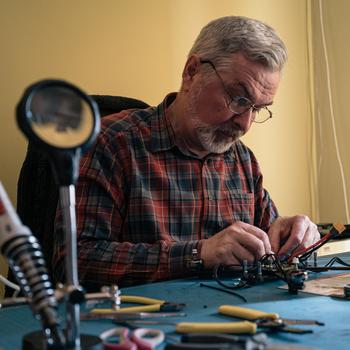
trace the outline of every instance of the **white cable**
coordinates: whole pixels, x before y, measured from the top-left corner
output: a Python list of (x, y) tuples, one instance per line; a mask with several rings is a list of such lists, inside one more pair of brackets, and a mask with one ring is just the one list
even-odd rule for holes
[(0, 274), (0, 282), (4, 283), (4, 284), (10, 288), (15, 290), (13, 297), (14, 295), (14, 297), (17, 296), (17, 295), (20, 291), (20, 287), (12, 282), (10, 281), (6, 278)]
[(321, 33), (323, 48), (325, 61), (326, 71), (327, 88), (329, 100), (330, 108), (330, 113), (331, 117), (333, 134), (337, 159), (342, 182), (343, 193), (344, 197), (345, 210), (347, 223), (350, 223), (349, 213), (347, 191), (346, 182), (342, 163), (338, 143), (337, 133), (336, 131), (335, 120), (333, 108), (333, 100), (331, 87), (330, 76), (329, 64), (327, 50), (326, 41), (324, 32), (323, 13), (322, 4), (322, 0), (319, 0), (320, 20), (321, 29)]
[(308, 78), (309, 94), (308, 96), (310, 104), (309, 109), (311, 116), (310, 124), (308, 124), (310, 132), (310, 136), (308, 140), (308, 157), (311, 161), (311, 169), (309, 175), (309, 179), (311, 203), (311, 210), (312, 218), (314, 222), (319, 222), (319, 208), (318, 204), (319, 200), (318, 193), (317, 161), (316, 132), (315, 94), (314, 83), (314, 76), (315, 76), (313, 63), (314, 57), (313, 58), (312, 43), (313, 40), (312, 35), (312, 23), (311, 0), (306, 1), (306, 17), (307, 39), (306, 43), (307, 45), (307, 62), (309, 71)]

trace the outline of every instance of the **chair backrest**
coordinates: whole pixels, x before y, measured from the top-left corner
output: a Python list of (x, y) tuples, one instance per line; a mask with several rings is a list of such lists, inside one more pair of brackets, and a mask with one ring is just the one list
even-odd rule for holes
[[(50, 165), (46, 155), (29, 142), (25, 159), (21, 169), (18, 181), (17, 196), (17, 211), (23, 223), (28, 226), (41, 244), (43, 253), (46, 260), (50, 275), (52, 276), (51, 259), (53, 251), (53, 231), (54, 221), (58, 199), (58, 188), (54, 181)], [(101, 117), (127, 109), (136, 108), (147, 108), (149, 105), (142, 101), (128, 97), (97, 95), (90, 95), (98, 104), (100, 111)]]

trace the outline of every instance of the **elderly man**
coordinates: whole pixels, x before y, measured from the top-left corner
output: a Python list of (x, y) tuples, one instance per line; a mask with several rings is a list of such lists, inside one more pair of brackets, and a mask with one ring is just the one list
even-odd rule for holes
[[(239, 140), (250, 128), (253, 122), (264, 122), (272, 116), (270, 109), (280, 81), (282, 69), (287, 57), (285, 46), (272, 28), (259, 21), (243, 17), (230, 16), (214, 20), (202, 29), (191, 50), (183, 70), (180, 92), (169, 94), (159, 106), (141, 110), (129, 110), (102, 118), (102, 129), (95, 147), (82, 159), (79, 184), (77, 190), (78, 252), (79, 273), (82, 283), (99, 285), (115, 283), (126, 285), (180, 277), (193, 273), (193, 267), (210, 269), (217, 265), (241, 264), (243, 260), (256, 261), (265, 254), (273, 252), (281, 256), (287, 255), (297, 247), (305, 247), (320, 238), (316, 225), (306, 216), (280, 217), (274, 204), (263, 185), (263, 178), (253, 152)], [(62, 278), (64, 250), (61, 223), (58, 216), (56, 227), (55, 272), (58, 279)]]

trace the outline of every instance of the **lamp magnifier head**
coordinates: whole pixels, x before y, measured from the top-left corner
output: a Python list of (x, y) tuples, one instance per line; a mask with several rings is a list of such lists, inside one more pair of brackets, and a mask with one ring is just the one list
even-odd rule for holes
[(100, 117), (98, 107), (94, 100), (77, 87), (63, 80), (43, 80), (29, 86), (25, 91), (20, 101), (17, 106), (17, 122), (20, 128), (30, 141), (44, 152), (49, 154), (49, 159), (53, 167), (56, 183), (60, 186), (64, 186), (76, 183), (78, 172), (78, 162), (81, 154), (92, 145), (100, 129)]

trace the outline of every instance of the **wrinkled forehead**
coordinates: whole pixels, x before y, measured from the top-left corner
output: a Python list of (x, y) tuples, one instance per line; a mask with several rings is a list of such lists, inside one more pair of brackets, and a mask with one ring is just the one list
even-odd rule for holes
[(256, 104), (267, 104), (272, 103), (274, 97), (277, 91), (281, 77), (281, 72), (272, 70), (272, 69), (262, 64), (249, 60), (242, 54), (237, 53), (232, 55), (231, 59), (225, 61), (222, 65), (220, 63), (219, 69), (229, 89), (238, 90), (240, 91), (232, 91), (236, 94), (240, 92), (243, 96), (247, 97)]

